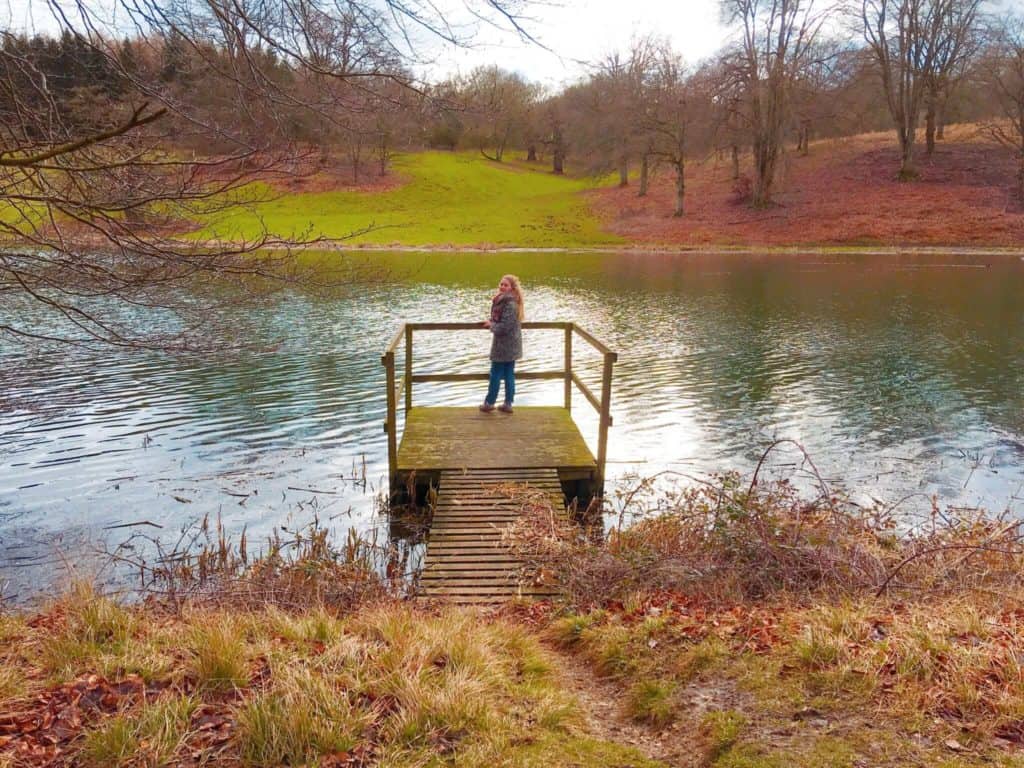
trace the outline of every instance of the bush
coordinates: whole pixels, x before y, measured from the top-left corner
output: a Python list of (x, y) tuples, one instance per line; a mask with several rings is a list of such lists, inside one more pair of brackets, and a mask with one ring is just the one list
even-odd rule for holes
[(738, 474), (723, 474), (697, 485), (665, 487), (646, 480), (628, 494), (618, 525), (598, 542), (553, 509), (542, 497), (524, 492), (522, 518), (509, 532), (511, 543), (533, 572), (556, 580), (574, 605), (585, 608), (625, 600), (633, 593), (668, 589), (699, 598), (731, 602), (783, 594), (844, 596), (904, 589), (943, 591), (973, 588), (1000, 590), (1024, 585), (1024, 555), (1019, 524), (977, 511), (934, 511), (926, 523), (913, 530), (897, 519), (892, 508), (862, 508), (829, 491), (822, 482), (819, 496), (808, 499), (789, 482), (742, 482)]

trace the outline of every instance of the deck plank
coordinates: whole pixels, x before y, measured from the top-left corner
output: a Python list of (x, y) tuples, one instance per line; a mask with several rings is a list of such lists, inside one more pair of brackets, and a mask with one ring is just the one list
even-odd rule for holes
[(427, 599), (466, 604), (481, 604), (519, 598), (542, 598), (554, 595), (553, 586), (523, 581), (521, 570), (524, 562), (509, 550), (503, 533), (518, 517), (521, 510), (520, 503), (498, 490), (511, 483), (542, 491), (559, 508), (563, 503), (556, 467), (529, 469), (529, 477), (512, 473), (505, 474), (493, 469), (482, 471), (470, 470), (442, 471), (420, 584), (421, 595)]

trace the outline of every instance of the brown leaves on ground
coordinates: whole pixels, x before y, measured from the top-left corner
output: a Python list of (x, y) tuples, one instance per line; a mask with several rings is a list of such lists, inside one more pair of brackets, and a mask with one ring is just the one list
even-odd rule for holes
[(637, 198), (635, 187), (601, 189), (590, 194), (593, 203), (611, 231), (633, 242), (697, 246), (717, 245), (732, 246), (839, 245), (862, 246), (984, 246), (1019, 247), (1024, 240), (1024, 209), (1012, 193), (1017, 165), (1012, 152), (988, 142), (973, 125), (951, 127), (931, 158), (919, 156), (919, 178), (909, 183), (896, 180), (899, 161), (894, 133), (879, 133), (815, 142), (807, 157), (790, 152), (786, 157), (774, 205), (762, 211), (736, 201), (729, 158), (713, 158), (689, 164), (685, 216), (672, 218), (674, 186), (667, 173), (656, 179), (646, 198)]
[(102, 717), (128, 709), (148, 697), (154, 697), (166, 686), (160, 684), (147, 686), (139, 676), (131, 675), (119, 681), (112, 682), (92, 673), (67, 684), (50, 688), (23, 702), (19, 710), (0, 714), (0, 754), (6, 751), (13, 754), (19, 765), (56, 765), (68, 759), (68, 746), (80, 736), (84, 726)]

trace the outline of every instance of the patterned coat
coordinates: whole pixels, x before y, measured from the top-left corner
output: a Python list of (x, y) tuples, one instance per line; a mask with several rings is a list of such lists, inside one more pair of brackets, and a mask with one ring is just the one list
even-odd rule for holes
[(493, 299), (492, 303), (491, 318), (492, 324), (490, 329), (493, 335), (490, 353), (490, 360), (494, 362), (508, 362), (521, 359), (522, 355), (522, 343), (521, 326), (518, 314), (518, 305), (513, 294), (509, 292), (500, 294)]

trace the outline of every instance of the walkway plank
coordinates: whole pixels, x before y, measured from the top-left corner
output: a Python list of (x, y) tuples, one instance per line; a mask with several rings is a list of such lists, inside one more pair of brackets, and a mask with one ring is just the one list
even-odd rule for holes
[(504, 533), (517, 519), (521, 510), (521, 503), (503, 494), (498, 488), (509, 484), (541, 490), (557, 509), (565, 509), (556, 467), (549, 466), (513, 471), (464, 469), (441, 470), (437, 499), (420, 582), (421, 593), (424, 598), (464, 604), (499, 602), (517, 597), (551, 597), (555, 591), (550, 585), (524, 583), (521, 578), (522, 560), (511, 552), (505, 544)]

